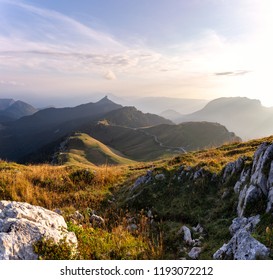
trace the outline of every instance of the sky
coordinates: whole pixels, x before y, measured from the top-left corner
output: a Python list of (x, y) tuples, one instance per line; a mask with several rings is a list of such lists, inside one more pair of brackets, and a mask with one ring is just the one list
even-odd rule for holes
[(186, 98), (212, 99), (227, 96), (242, 96), (261, 100), (264, 106), (273, 106), (273, 86), (271, 75), (273, 60), (273, 0), (267, 0), (76, 0), (0, 0), (0, 98), (12, 97), (41, 105), (65, 102), (69, 100), (86, 100), (94, 94), (104, 95), (108, 93), (124, 97), (159, 96)]

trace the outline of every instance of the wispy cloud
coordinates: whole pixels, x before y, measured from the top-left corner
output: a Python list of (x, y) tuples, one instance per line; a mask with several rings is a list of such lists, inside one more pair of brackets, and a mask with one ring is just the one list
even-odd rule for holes
[(238, 70), (236, 71), (231, 71), (223, 72), (219, 72), (213, 73), (217, 76), (238, 76), (245, 75), (253, 71), (245, 70)]
[[(65, 73), (69, 73), (74, 72), (78, 74), (83, 73), (97, 74), (102, 73), (103, 79), (109, 68), (114, 68), (112, 71), (125, 73), (128, 69), (133, 68), (136, 70), (144, 65), (150, 65), (154, 62), (158, 61), (160, 57), (158, 53), (148, 49), (142, 49), (129, 47), (126, 43), (118, 41), (110, 35), (106, 33), (98, 31), (58, 12), (39, 8), (21, 2), (9, 1), (1, 1), (19, 9), (27, 17), (31, 17), (33, 22), (32, 26), (25, 26), (23, 19), (12, 17), (7, 19), (8, 23), (0, 32), (0, 66), (12, 68), (16, 70), (25, 68), (31, 71), (55, 71)], [(108, 75), (111, 79), (115, 75)], [(22, 26), (21, 30), (18, 26)]]
[[(1, 27), (0, 32), (0, 74), (11, 73), (15, 77), (6, 80), (16, 80), (16, 75), (28, 78), (26, 84), (36, 84), (39, 91), (44, 78), (45, 90), (52, 86), (52, 91), (58, 87), (64, 90), (83, 86), (97, 90), (111, 90), (135, 92), (144, 92), (148, 94), (153, 91), (160, 94), (164, 92), (173, 93), (177, 95), (183, 93), (189, 94), (218, 92), (224, 80), (237, 80), (253, 71), (253, 54), (257, 53), (257, 46), (251, 46), (252, 42), (238, 41), (230, 41), (213, 30), (205, 30), (190, 41), (182, 41), (173, 46), (163, 49), (155, 49), (140, 43), (134, 45), (125, 41), (121, 41), (110, 34), (85, 25), (73, 18), (55, 11), (40, 8), (27, 4), (23, 1), (16, 1), (0, 0), (0, 5), (17, 9), (15, 13), (10, 12), (8, 17), (4, 12), (0, 20)], [(221, 76), (237, 76), (238, 79), (220, 79)], [(102, 83), (106, 80), (116, 82)]]
[[(103, 47), (114, 50), (115, 49), (121, 50), (124, 46), (108, 34), (101, 32), (86, 26), (78, 21), (72, 18), (58, 12), (51, 10), (39, 8), (25, 3), (22, 1), (13, 1), (4, 1), (3, 2), (16, 7), (21, 8), (21, 10), (29, 15), (34, 20), (35, 24), (28, 30), (23, 30), (23, 32), (29, 32), (33, 34), (40, 31), (45, 31), (41, 34), (47, 39), (52, 41), (56, 44), (60, 43), (61, 47), (65, 45), (69, 46), (78, 45), (71, 41), (72, 35), (74, 35), (74, 40), (80, 39), (82, 44), (87, 43), (94, 42), (98, 46), (102, 47), (101, 51), (104, 51)], [(19, 18), (14, 20), (20, 20)], [(88, 46), (89, 48), (92, 46)]]
[(0, 80), (0, 85), (5, 86), (20, 87), (25, 86), (25, 84), (21, 82), (13, 80)]

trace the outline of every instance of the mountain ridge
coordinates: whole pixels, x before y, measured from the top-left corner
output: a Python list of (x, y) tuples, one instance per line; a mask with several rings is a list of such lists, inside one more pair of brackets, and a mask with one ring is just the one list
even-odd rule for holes
[(273, 107), (269, 108), (262, 106), (260, 101), (251, 99), (244, 97), (230, 97), (228, 98), (219, 98), (209, 102), (204, 108), (193, 113), (181, 117), (175, 120), (176, 123), (192, 121), (201, 121), (218, 122), (227, 127), (227, 129), (236, 133), (240, 137), (246, 140), (256, 138), (268, 136), (273, 134), (273, 128), (269, 121), (273, 121)]
[(38, 110), (31, 105), (27, 103), (20, 100), (15, 101), (14, 99), (0, 99), (0, 121), (4, 122), (9, 121), (13, 121), (22, 118), (22, 117), (31, 115), (37, 112)]
[[(15, 160), (19, 160), (49, 144), (69, 135), (78, 130), (91, 124), (95, 124), (99, 121), (104, 119), (104, 116), (111, 116), (109, 113), (117, 110), (115, 122), (122, 122), (122, 124), (126, 126), (151, 125), (161, 123), (170, 123), (172, 122), (158, 116), (150, 114), (145, 114), (132, 108), (126, 108), (109, 100), (107, 96), (95, 103), (90, 102), (90, 103), (79, 105), (75, 107), (59, 108), (49, 108), (41, 110), (30, 116), (26, 116), (18, 120), (9, 123), (2, 127), (0, 140), (1, 144), (0, 151), (0, 157)], [(118, 115), (125, 111), (128, 113), (129, 110), (131, 119), (129, 118), (122, 119), (124, 115), (118, 118), (117, 115)]]

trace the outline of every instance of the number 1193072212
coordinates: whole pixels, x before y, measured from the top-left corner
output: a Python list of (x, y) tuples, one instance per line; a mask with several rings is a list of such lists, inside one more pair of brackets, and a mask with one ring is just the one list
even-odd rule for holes
[(184, 267), (180, 266), (182, 267), (154, 267), (154, 275), (160, 276), (173, 275), (198, 275), (202, 276), (209, 275), (213, 276), (213, 267)]

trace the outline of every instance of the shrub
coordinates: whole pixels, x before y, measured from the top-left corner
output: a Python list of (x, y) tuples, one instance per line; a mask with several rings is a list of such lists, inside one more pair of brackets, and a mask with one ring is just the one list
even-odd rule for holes
[(87, 184), (91, 184), (95, 176), (94, 173), (87, 169), (79, 169), (69, 174), (69, 177), (74, 184), (84, 183)]
[(77, 254), (75, 253), (75, 249), (69, 244), (66, 241), (66, 239), (62, 239), (57, 243), (55, 243), (53, 239), (48, 239), (42, 238), (42, 239), (34, 243), (33, 248), (34, 248), (34, 252), (38, 255), (38, 259), (41, 260), (70, 260), (77, 259)]

